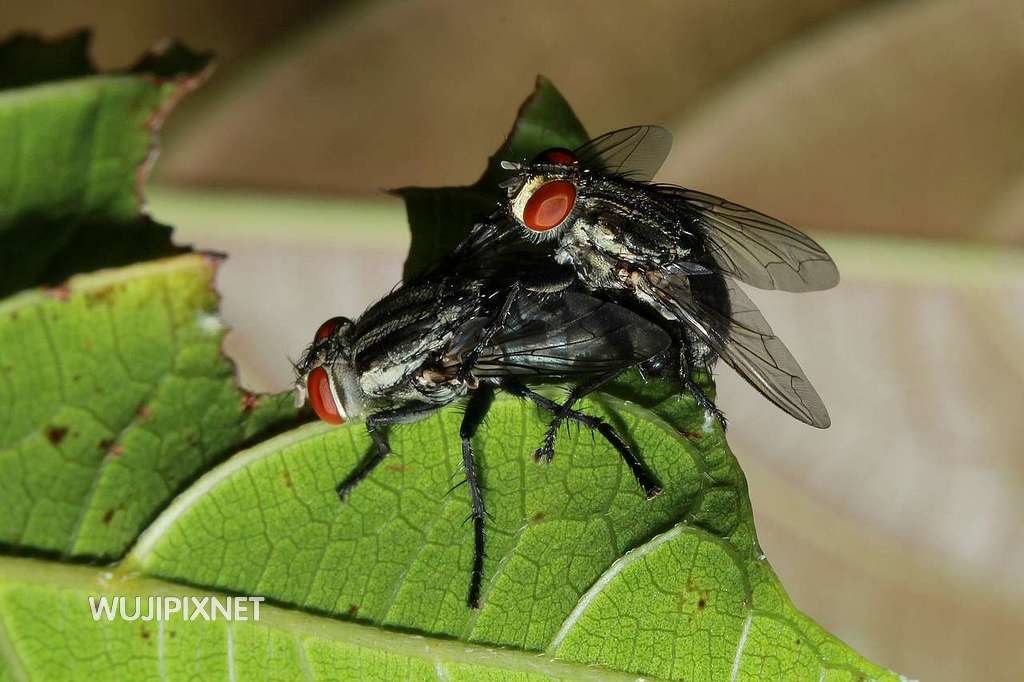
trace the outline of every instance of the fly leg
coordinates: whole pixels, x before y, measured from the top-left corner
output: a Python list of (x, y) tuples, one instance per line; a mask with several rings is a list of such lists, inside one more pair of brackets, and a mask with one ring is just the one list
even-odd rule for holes
[(534, 455), (535, 460), (543, 460), (549, 463), (554, 459), (554, 446), (558, 431), (577, 401), (597, 390), (601, 387), (621, 374), (625, 370), (617, 370), (600, 376), (590, 382), (576, 386), (572, 389), (564, 402), (555, 413), (546, 433), (541, 447), (537, 449)]
[(680, 344), (679, 369), (680, 380), (684, 389), (693, 395), (698, 406), (718, 420), (724, 431), (727, 427), (727, 419), (725, 415), (705, 393), (692, 377), (693, 369), (698, 363), (694, 357), (692, 342), (684, 334)]
[(391, 451), (386, 430), (387, 425), (395, 424), (410, 423), (423, 418), (437, 410), (436, 405), (424, 406), (415, 404), (382, 411), (368, 416), (366, 420), (366, 428), (373, 442), (369, 452), (351, 473), (337, 486), (336, 491), (341, 501), (344, 502), (353, 488), (371, 473)]
[(463, 358), (458, 374), (458, 379), (463, 382), (469, 376), (481, 353), (490, 343), (494, 336), (505, 324), (511, 311), (512, 306), (520, 293), (521, 287), (520, 282), (516, 281), (511, 286), (499, 311), (493, 320), (483, 329), (477, 342), (469, 353)]
[(485, 532), (484, 523), (486, 512), (480, 482), (473, 455), (471, 440), (484, 419), (493, 401), (494, 391), (492, 386), (484, 384), (473, 393), (467, 405), (460, 428), (460, 435), (462, 446), (463, 465), (470, 494), (474, 537), (474, 554), (467, 603), (472, 608), (479, 608), (485, 553)]
[[(636, 456), (611, 425), (600, 418), (570, 409), (565, 411), (565, 418), (576, 422), (591, 430), (596, 431), (615, 449), (626, 464), (647, 498), (651, 499), (661, 493), (662, 487), (645, 463)], [(564, 406), (537, 393), (515, 380), (504, 379), (501, 384), (502, 388), (515, 396), (530, 400), (540, 407), (556, 415), (563, 410)]]

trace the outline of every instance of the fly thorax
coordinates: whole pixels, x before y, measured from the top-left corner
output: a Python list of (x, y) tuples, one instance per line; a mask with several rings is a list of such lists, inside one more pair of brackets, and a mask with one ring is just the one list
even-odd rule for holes
[(554, 260), (559, 264), (571, 266), (579, 260), (580, 242), (579, 240), (582, 233), (578, 227), (582, 220), (577, 219), (560, 234), (558, 244), (553, 253)]
[(395, 361), (391, 358), (385, 358), (381, 361), (372, 363), (359, 375), (358, 381), (360, 388), (364, 394), (373, 398), (383, 398), (389, 396), (395, 388), (406, 381), (410, 368), (406, 363)]
[(616, 289), (621, 288), (618, 282), (618, 269), (615, 262), (599, 252), (592, 251), (585, 254), (578, 264), (576, 269), (582, 279), (598, 289)]
[(572, 265), (580, 279), (597, 288), (617, 288), (617, 268), (620, 250), (611, 232), (599, 224), (589, 222), (586, 218), (580, 216), (563, 236), (555, 256), (556, 261), (563, 265)]

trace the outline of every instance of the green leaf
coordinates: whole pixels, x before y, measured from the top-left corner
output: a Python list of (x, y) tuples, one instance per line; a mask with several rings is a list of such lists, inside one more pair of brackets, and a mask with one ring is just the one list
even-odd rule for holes
[(404, 279), (409, 279), (457, 245), (477, 220), (497, 210), (500, 195), (497, 184), (509, 174), (498, 166), (501, 160), (529, 159), (541, 151), (553, 147), (575, 148), (588, 139), (587, 133), (564, 98), (547, 78), (539, 75), (534, 91), (523, 104), (507, 139), (489, 160), (487, 168), (478, 182), (466, 187), (428, 188), (406, 187), (394, 191), (405, 200), (411, 232), (411, 244), (403, 272)]
[(154, 136), (178, 97), (202, 82), (209, 59), (175, 44), (143, 58), (134, 69), (120, 73), (97, 75), (87, 55), (88, 33), (79, 33), (51, 43), (29, 36), (16, 36), (0, 44), (0, 147), (6, 151), (0, 158), (0, 297), (37, 284), (54, 284), (75, 273), (164, 256), (184, 250), (170, 242), (170, 229), (140, 213), (141, 191), (155, 147)]
[[(123, 563), (103, 580), (36, 562), (0, 567), (0, 603), (15, 661), (41, 676), (53, 653), (41, 654), (38, 634), (60, 627), (77, 633), (59, 660), (88, 664), (88, 651), (115, 650), (144, 677), (160, 670), (159, 651), (164, 651), (165, 669), (178, 669), (186, 657), (190, 671), (205, 677), (224, 673), (226, 665), (283, 668), (280, 677), (311, 654), (307, 634), (319, 631), (319, 620), (302, 618), (308, 612), (353, 621), (361, 626), (339, 627), (319, 647), (318, 661), (331, 661), (314, 678), (337, 679), (356, 667), (370, 679), (389, 679), (401, 672), (416, 680), (444, 673), (477, 680), (489, 672), (579, 679), (587, 674), (606, 680), (592, 665), (657, 678), (697, 680), (740, 679), (890, 679), (894, 676), (860, 658), (793, 608), (756, 544), (743, 475), (713, 426), (685, 436), (645, 408), (604, 397), (583, 407), (614, 420), (628, 432), (666, 486), (664, 495), (647, 502), (615, 452), (600, 439), (562, 437), (552, 465), (534, 463), (528, 454), (544, 434), (545, 416), (512, 399), (498, 400), (475, 445), (482, 464), (491, 519), (483, 608), (473, 612), (464, 604), (472, 547), (471, 529), (464, 521), (470, 505), (464, 488), (445, 493), (459, 475), (458, 410), (394, 431), (394, 455), (341, 506), (332, 489), (364, 453), (370, 442), (360, 425), (332, 428), (317, 424), (289, 432), (235, 456), (198, 480), (148, 528)], [(261, 625), (165, 624), (163, 648), (142, 641), (138, 623), (91, 623), (85, 597), (94, 593), (190, 594), (184, 585), (205, 587), (204, 592), (267, 596), (282, 609)], [(489, 663), (473, 648), (452, 647), (451, 638), (509, 650)], [(186, 641), (169, 642), (167, 627)], [(162, 582), (137, 581), (140, 574)]]
[[(498, 399), (474, 443), (490, 512), (483, 607), (474, 611), (464, 605), (473, 546), (466, 488), (449, 489), (460, 480), (459, 408), (393, 431), (394, 454), (341, 505), (333, 490), (371, 445), (363, 426), (308, 425), (264, 439), (296, 418), (286, 396), (256, 397), (236, 388), (231, 365), (218, 351), (223, 334), (212, 286), (217, 258), (195, 254), (73, 277), (57, 288), (25, 291), (0, 304), (0, 547), (21, 557), (0, 557), (0, 680), (201, 678), (256, 679), (629, 679), (629, 674), (672, 679), (895, 679), (895, 675), (864, 660), (793, 607), (757, 544), (745, 479), (717, 424), (670, 386), (625, 378), (581, 407), (605, 418), (630, 440), (666, 487), (662, 496), (646, 501), (613, 448), (585, 433), (561, 434), (552, 465), (537, 464), (530, 456), (545, 431), (547, 416), (511, 398)], [(89, 596), (219, 596), (237, 594), (267, 597), (261, 621), (94, 621)], [(501, 154), (526, 156), (553, 144), (573, 146), (586, 135), (551, 84), (541, 80)], [(100, 214), (133, 220), (122, 182), (91, 204)], [(413, 263), (451, 239), (444, 221), (433, 220), (433, 241), (420, 239)], [(136, 147), (115, 145), (105, 164), (124, 170)], [(419, 191), (421, 199), (443, 213), (456, 197)], [(84, 558), (120, 560), (103, 569), (69, 563)], [(53, 198), (92, 196), (57, 188)], [(42, 172), (24, 161), (17, 176)], [(53, 207), (42, 194), (36, 199), (44, 214)], [(414, 215), (414, 233), (431, 221)], [(56, 218), (43, 229), (69, 229)], [(492, 171), (476, 188), (486, 194)], [(64, 145), (79, 138), (67, 127)]]
[[(324, 680), (357, 679), (378, 680), (443, 678), (455, 682), (556, 679), (613, 682), (636, 680), (635, 676), (559, 662), (547, 656), (469, 645), (458, 641), (434, 639), (387, 631), (262, 604), (258, 623), (251, 620), (254, 611), (249, 606), (246, 621), (187, 621), (180, 615), (164, 623), (133, 621), (107, 622), (99, 626), (92, 620), (89, 598), (103, 595), (205, 597), (225, 598), (221, 595), (154, 580), (119, 576), (113, 583), (109, 574), (91, 568), (0, 558), (0, 610), (5, 617), (6, 634), (0, 629), (1, 681), (29, 679), (153, 679)], [(59, 625), (68, 635), (58, 639), (50, 633), (56, 619), (38, 618), (47, 613), (60, 613)]]
[(191, 255), (71, 279), (62, 289), (27, 291), (0, 304), (0, 413), (6, 415), (0, 429), (0, 499), (6, 501), (0, 519), (0, 543), (65, 555), (111, 558), (120, 556), (148, 521), (190, 480), (257, 434), (294, 415), (286, 397), (257, 397), (237, 389), (232, 365), (219, 351), (225, 330), (217, 315), (217, 299), (212, 287), (217, 259), (201, 255)]

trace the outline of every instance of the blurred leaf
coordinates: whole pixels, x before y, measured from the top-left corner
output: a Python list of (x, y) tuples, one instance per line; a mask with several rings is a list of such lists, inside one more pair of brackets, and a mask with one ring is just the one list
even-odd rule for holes
[(179, 96), (201, 82), (209, 59), (176, 45), (142, 58), (136, 70), (117, 74), (97, 75), (87, 55), (88, 33), (78, 33), (53, 42), (18, 34), (0, 46), (0, 95), (0, 147), (8, 151), (0, 159), (0, 297), (37, 284), (54, 284), (75, 273), (163, 256), (184, 250), (170, 242), (170, 229), (140, 213), (141, 189), (155, 150), (155, 133)]
[(29, 86), (51, 81), (79, 78), (95, 74), (96, 70), (88, 54), (90, 35), (88, 31), (79, 31), (62, 38), (50, 41), (33, 34), (14, 34), (0, 44), (0, 90)]
[(489, 159), (487, 167), (477, 184), (465, 187), (429, 188), (405, 187), (394, 191), (405, 200), (412, 238), (402, 277), (408, 280), (449, 251), (463, 239), (475, 221), (488, 216), (497, 209), (500, 196), (498, 184), (510, 174), (498, 166), (502, 160), (528, 160), (541, 151), (553, 147), (575, 148), (588, 139), (587, 133), (563, 97), (548, 79), (539, 75), (534, 92), (523, 103), (509, 135), (495, 154)]

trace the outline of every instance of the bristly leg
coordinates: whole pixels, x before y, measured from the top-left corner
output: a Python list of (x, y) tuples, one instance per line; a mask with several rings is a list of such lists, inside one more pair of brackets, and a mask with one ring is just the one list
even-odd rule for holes
[(460, 436), (462, 444), (463, 465), (470, 494), (474, 537), (474, 554), (467, 603), (473, 609), (479, 608), (485, 555), (485, 529), (484, 524), (486, 513), (480, 482), (473, 455), (471, 440), (484, 419), (493, 401), (494, 391), (492, 386), (484, 384), (472, 394), (465, 411), (460, 429)]
[(374, 443), (358, 466), (335, 488), (339, 498), (344, 503), (353, 488), (371, 474), (391, 451), (385, 428), (391, 424), (408, 423), (424, 418), (438, 409), (436, 406), (411, 405), (383, 411), (368, 416), (366, 420), (366, 429)]
[(727, 419), (725, 415), (716, 405), (704, 392), (696, 382), (694, 382), (689, 373), (681, 378), (683, 388), (693, 395), (698, 406), (718, 420), (722, 427), (723, 431), (727, 429)]
[(718, 420), (722, 427), (723, 431), (727, 429), (727, 419), (725, 415), (707, 395), (699, 385), (692, 378), (693, 372), (699, 364), (707, 368), (708, 362), (699, 362), (694, 356), (694, 351), (690, 343), (684, 336), (679, 355), (679, 377), (683, 388), (693, 395), (698, 406)]
[(662, 487), (654, 475), (640, 458), (636, 456), (614, 429), (601, 418), (585, 414), (572, 409), (564, 410), (564, 406), (537, 393), (515, 380), (506, 379), (501, 382), (501, 387), (513, 395), (530, 400), (540, 407), (556, 415), (565, 410), (564, 418), (575, 422), (593, 431), (597, 431), (619, 454), (628, 467), (647, 498), (651, 499), (662, 492)]
[(618, 370), (598, 377), (585, 384), (578, 385), (571, 390), (565, 401), (555, 414), (548, 428), (541, 446), (534, 452), (534, 458), (538, 461), (543, 460), (549, 463), (554, 459), (554, 446), (558, 430), (569, 414), (573, 409), (576, 402), (598, 389), (621, 374), (625, 370)]

